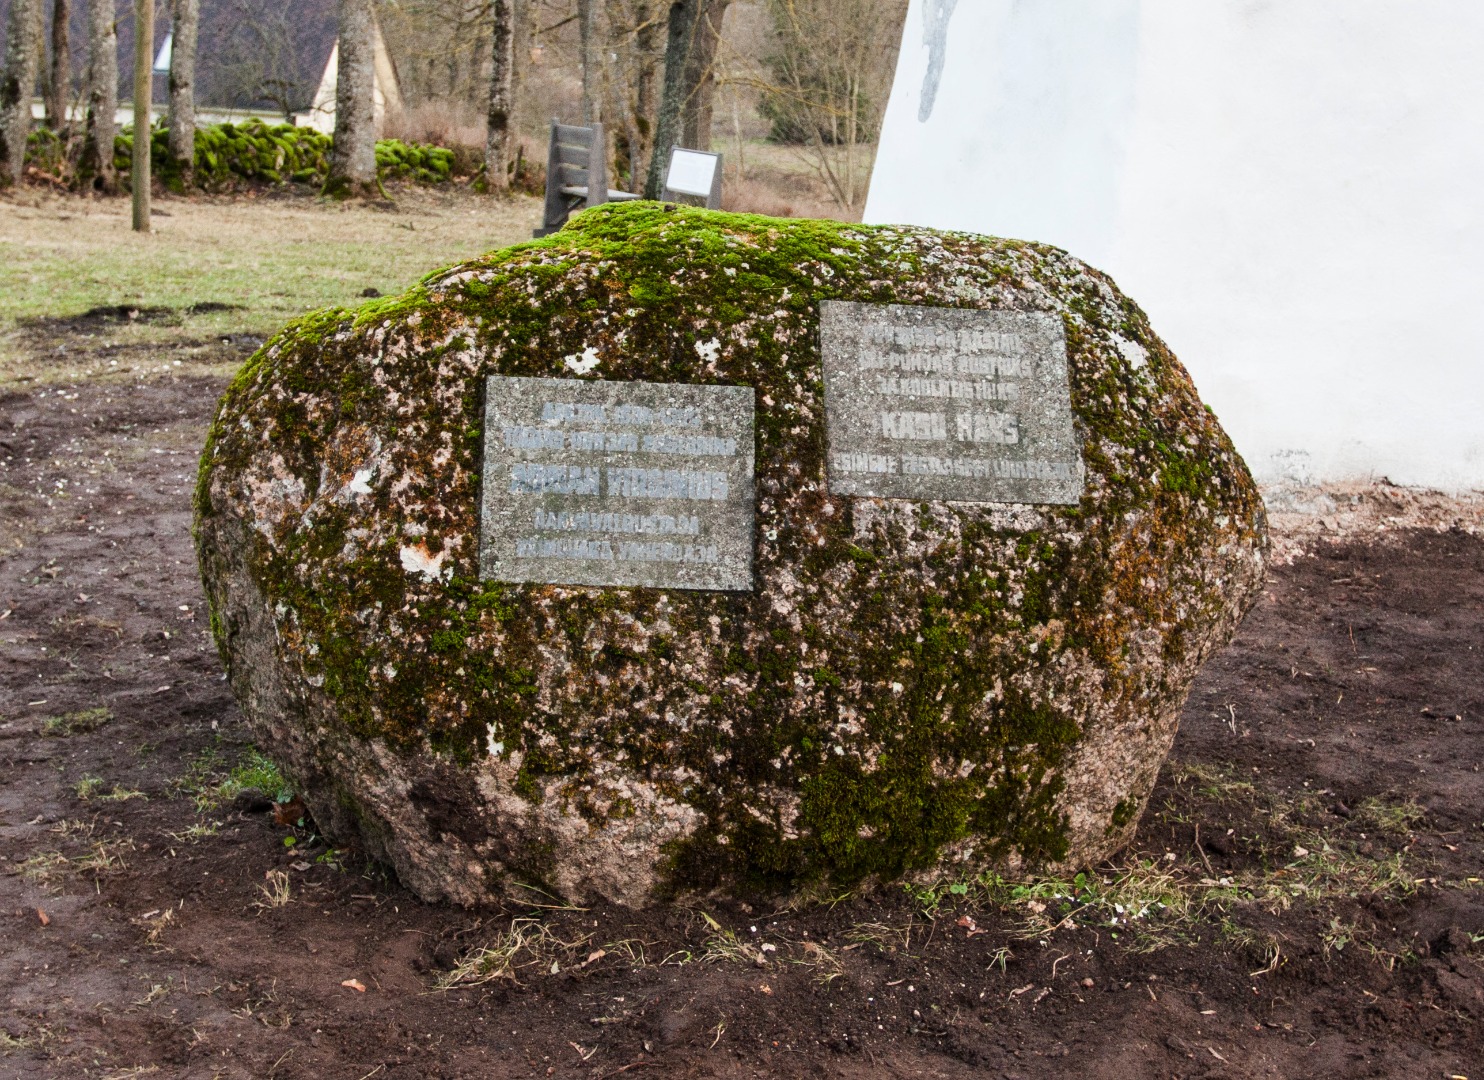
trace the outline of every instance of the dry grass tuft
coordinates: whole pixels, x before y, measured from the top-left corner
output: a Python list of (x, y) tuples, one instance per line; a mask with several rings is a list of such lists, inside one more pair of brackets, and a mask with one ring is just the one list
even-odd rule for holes
[(258, 887), (265, 899), (253, 902), (255, 906), (261, 910), (283, 908), (292, 901), (291, 888), (289, 875), (283, 871), (270, 869), (265, 874), (266, 883)]

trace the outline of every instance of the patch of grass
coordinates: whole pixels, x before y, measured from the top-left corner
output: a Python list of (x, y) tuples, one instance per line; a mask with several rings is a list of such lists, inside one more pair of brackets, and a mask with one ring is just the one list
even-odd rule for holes
[(908, 939), (905, 931), (879, 922), (867, 922), (854, 925), (845, 934), (845, 938), (855, 944), (872, 946), (882, 952), (894, 951), (908, 948)]
[(22, 875), (28, 880), (45, 887), (55, 884), (72, 870), (71, 860), (62, 852), (43, 852), (32, 856), (21, 863), (19, 868)]
[(1123, 867), (1108, 867), (1099, 873), (1080, 873), (1070, 880), (1008, 881), (990, 873), (977, 881), (968, 895), (1020, 915), (1024, 920), (1020, 937), (1045, 937), (1060, 929), (1071, 926), (1108, 928), (1114, 938), (1127, 933), (1132, 948), (1154, 948), (1169, 942), (1172, 936), (1206, 905), (1230, 900), (1237, 892), (1230, 881), (1198, 883), (1155, 860), (1144, 859)]
[(588, 951), (586, 960), (578, 959), (591, 943), (592, 935), (582, 935), (572, 941), (564, 941), (541, 919), (533, 917), (517, 917), (487, 945), (471, 951), (450, 970), (441, 976), (436, 984), (439, 989), (479, 985), (500, 981), (519, 982), (518, 972), (529, 971), (533, 974), (558, 974), (565, 968), (587, 966), (606, 955), (606, 948)]
[(1257, 797), (1259, 791), (1252, 782), (1240, 778), (1234, 769), (1200, 763), (1184, 763), (1171, 761), (1169, 765), (1171, 777), (1176, 785), (1192, 784), (1199, 794), (1208, 799), (1222, 804), (1251, 800)]
[(106, 707), (98, 707), (46, 718), (41, 723), (41, 734), (46, 737), (65, 737), (95, 731), (114, 719), (112, 712)]
[(205, 822), (196, 822), (177, 832), (168, 832), (169, 836), (178, 842), (185, 843), (196, 843), (202, 840), (218, 835), (223, 822), (219, 820)]
[(122, 802), (134, 799), (148, 799), (147, 795), (140, 790), (127, 788), (116, 784), (109, 793), (98, 796), (103, 801)]
[(173, 786), (176, 791), (193, 796), (197, 812), (206, 815), (245, 791), (256, 790), (273, 801), (282, 803), (290, 801), (292, 793), (283, 775), (271, 760), (255, 748), (249, 747), (239, 757), (234, 766), (228, 768), (218, 746), (211, 746), (192, 760), (183, 776), (176, 780)]
[(148, 991), (143, 997), (132, 1002), (136, 1007), (146, 1007), (166, 997), (173, 989), (173, 978), (169, 978), (163, 983), (153, 983)]
[(13, 1035), (0, 1027), (0, 1054), (8, 1055), (16, 1051), (35, 1050), (44, 1046), (55, 1037), (53, 1031), (45, 1026), (38, 1026), (21, 1035)]
[(84, 801), (96, 800), (114, 802), (123, 802), (135, 799), (148, 799), (144, 792), (135, 789), (130, 789), (116, 783), (110, 790), (105, 792), (106, 782), (97, 776), (86, 776), (76, 784), (74, 789), (78, 798)]
[[(1318, 913), (1328, 926), (1321, 941), (1326, 956), (1339, 953), (1357, 939), (1352, 927), (1331, 910), (1339, 903), (1363, 897), (1403, 898), (1414, 893), (1418, 882), (1402, 851), (1376, 856), (1361, 854), (1341, 826), (1326, 830), (1298, 823), (1313, 816), (1315, 799), (1304, 792), (1288, 798), (1259, 792), (1250, 785), (1211, 773), (1190, 778), (1203, 785), (1213, 800), (1249, 801), (1266, 820), (1263, 863), (1215, 878), (1204, 864), (1146, 857), (1071, 878), (1009, 881), (992, 874), (970, 881), (915, 884), (909, 890), (925, 918), (939, 918), (939, 907), (954, 897), (969, 905), (989, 904), (1022, 918), (1021, 936), (1044, 938), (1066, 927), (1104, 928), (1134, 951), (1158, 949), (1190, 938), (1214, 923), (1219, 934), (1276, 964), (1280, 950), (1272, 942), (1248, 940), (1231, 915), (1245, 907), (1259, 907), (1275, 914), (1299, 905)], [(1417, 824), (1416, 810), (1387, 804), (1378, 812), (1398, 825)], [(1393, 965), (1398, 955), (1361, 941), (1378, 960)]]
[(128, 868), (122, 852), (134, 850), (133, 840), (95, 842), (88, 852), (71, 860), (74, 867), (81, 872), (90, 872), (97, 876), (118, 872)]
[(267, 757), (255, 748), (249, 748), (214, 791), (219, 800), (228, 800), (246, 790), (256, 790), (277, 802), (288, 802), (292, 794), (284, 777), (276, 765)]
[(157, 916), (143, 919), (142, 923), (147, 929), (145, 944), (152, 946), (160, 946), (163, 932), (173, 924), (175, 914), (174, 909), (167, 908)]
[(269, 335), (294, 316), (328, 306), (358, 307), (368, 286), (391, 296), (433, 270), (527, 238), (541, 213), (536, 199), (486, 200), (410, 191), (397, 193), (398, 211), (359, 205), (329, 206), (311, 198), (275, 200), (165, 199), (148, 236), (131, 233), (127, 201), (72, 198), (38, 193), (33, 199), (0, 205), (0, 386), (17, 378), (71, 378), (86, 351), (69, 350), (69, 363), (27, 364), (25, 342), (10, 333), (24, 319), (67, 317), (111, 305), (180, 308), (229, 305), (186, 316), (172, 326), (140, 319), (99, 327), (95, 344), (128, 347), (158, 344), (195, 349), (233, 334)]
[(1373, 797), (1363, 800), (1358, 807), (1356, 816), (1359, 820), (1372, 826), (1376, 829), (1393, 835), (1404, 836), (1413, 832), (1427, 820), (1427, 811), (1413, 800), (1391, 801)]
[(270, 869), (265, 874), (266, 884), (260, 885), (259, 889), (265, 899), (254, 903), (261, 909), (273, 909), (282, 908), (292, 901), (291, 887), (289, 875), (283, 871)]
[(1363, 896), (1404, 897), (1416, 892), (1416, 880), (1407, 868), (1403, 854), (1399, 852), (1378, 859), (1359, 854), (1348, 841), (1338, 840), (1333, 843), (1321, 833), (1303, 834), (1291, 862), (1282, 866), (1242, 875), (1240, 879), (1242, 893), (1274, 912), (1284, 910), (1296, 902), (1318, 904)]
[(134, 848), (132, 840), (94, 842), (88, 851), (76, 856), (69, 856), (59, 851), (43, 852), (32, 856), (19, 865), (20, 872), (27, 879), (43, 887), (51, 888), (59, 887), (64, 880), (79, 873), (90, 872), (96, 876), (115, 873), (127, 868), (123, 853)]
[(827, 985), (844, 974), (844, 969), (836, 953), (822, 944), (805, 940), (800, 947), (801, 956), (789, 957), (789, 963), (811, 968), (813, 981), (821, 985)]

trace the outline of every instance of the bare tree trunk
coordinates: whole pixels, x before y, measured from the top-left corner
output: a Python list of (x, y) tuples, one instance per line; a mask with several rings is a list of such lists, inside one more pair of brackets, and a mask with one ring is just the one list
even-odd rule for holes
[(374, 75), (374, 25), (370, 0), (338, 0), (338, 63), (334, 141), (329, 172), (323, 193), (334, 198), (377, 197), (384, 195), (377, 178), (375, 154)]
[(674, 0), (669, 8), (664, 84), (645, 190), (646, 199), (661, 198), (670, 147), (678, 135), (680, 116), (684, 95), (684, 73), (687, 62), (698, 0)]
[(115, 10), (113, 0), (88, 0), (88, 58), (87, 92), (88, 100), (85, 138), (79, 168), (80, 178), (96, 190), (111, 193), (116, 190), (117, 181), (114, 167), (118, 74)]
[(7, 25), (7, 42), (3, 72), (0, 76), (0, 189), (18, 183), (23, 174), (25, 152), (32, 121), (31, 100), (37, 77), (37, 64), (43, 28), (41, 0), (12, 0)]
[(153, 49), (155, 22), (155, 0), (135, 0), (135, 37), (132, 162), (131, 168), (132, 226), (135, 232), (150, 232), (151, 210), (152, 178), (151, 173), (153, 81)]
[(613, 130), (622, 134), (625, 178), (622, 187), (637, 194), (644, 189), (656, 114), (656, 84), (660, 55), (657, 47), (660, 29), (659, 11), (665, 6), (657, 0), (617, 0), (609, 9), (607, 49), (616, 60), (609, 83), (607, 97)]
[(174, 171), (182, 188), (190, 186), (194, 160), (196, 119), (195, 112), (194, 85), (199, 17), (199, 0), (173, 0), (173, 40), (168, 81), (169, 97), (169, 149)]
[(65, 134), (68, 128), (67, 109), (69, 100), (72, 69), (69, 36), (70, 0), (53, 0), (50, 42), (50, 64), (45, 89), (46, 125), (59, 134)]
[(487, 119), (487, 137), (485, 157), (485, 185), (489, 193), (503, 193), (508, 189), (514, 73), (514, 18), (511, 0), (493, 0), (492, 66)]
[(598, 52), (597, 30), (598, 0), (577, 0), (580, 58), (582, 73), (582, 125), (591, 125), (601, 120), (597, 96), (601, 67)]
[(714, 66), (723, 23), (730, 0), (703, 0), (698, 15), (685, 72), (685, 83), (680, 142), (686, 147), (699, 150), (710, 150), (713, 109), (715, 90)]

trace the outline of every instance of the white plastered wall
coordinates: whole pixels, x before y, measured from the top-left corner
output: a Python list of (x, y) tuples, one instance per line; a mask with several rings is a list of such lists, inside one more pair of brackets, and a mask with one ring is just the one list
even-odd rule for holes
[[(1111, 273), (1176, 351), (1260, 480), (1321, 483), (1378, 478), (1451, 490), (1484, 489), (1484, 235), (1484, 1), (1467, 0), (963, 0), (912, 0), (864, 220), (918, 224), (1050, 242)], [(948, 17), (936, 98), (924, 109), (933, 12)]]

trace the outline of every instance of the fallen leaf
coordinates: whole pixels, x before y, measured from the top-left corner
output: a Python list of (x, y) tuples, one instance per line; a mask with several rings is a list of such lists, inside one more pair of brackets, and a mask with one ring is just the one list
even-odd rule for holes
[(959, 918), (955, 924), (966, 929), (966, 936), (971, 938), (977, 934), (988, 932), (978, 927), (975, 921), (971, 916), (966, 915)]
[(762, 993), (769, 996), (773, 995), (773, 990), (768, 984), (764, 983), (759, 985), (758, 990)]
[(306, 811), (305, 803), (296, 796), (286, 803), (275, 803), (273, 810), (275, 824), (282, 826), (292, 826), (305, 815)]
[(301, 872), (311, 869), (311, 864), (307, 862), (301, 861), (290, 864), (292, 869)]
[(42, 927), (49, 926), (51, 920), (44, 910), (40, 908), (36, 908), (36, 913)]
[(352, 989), (360, 993), (365, 993), (368, 988), (358, 980), (353, 978), (351, 979), (343, 980), (340, 985), (344, 987)]
[(588, 955), (582, 966), (585, 967), (595, 963), (603, 958), (607, 955), (606, 951), (602, 949), (597, 949)]

